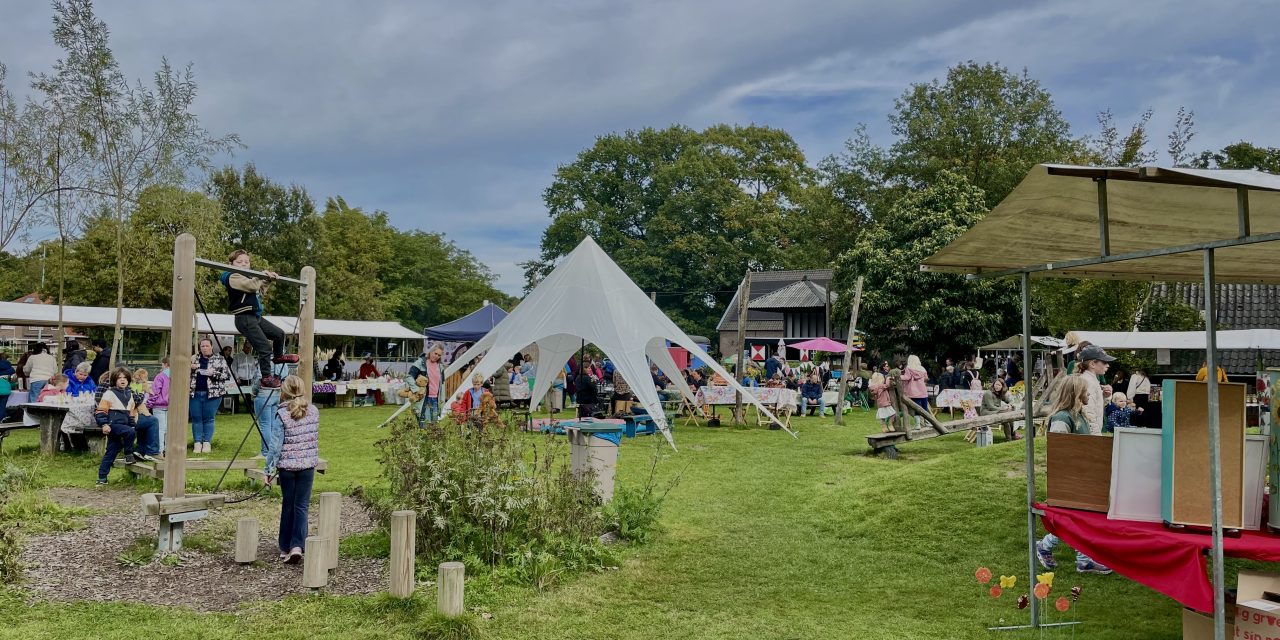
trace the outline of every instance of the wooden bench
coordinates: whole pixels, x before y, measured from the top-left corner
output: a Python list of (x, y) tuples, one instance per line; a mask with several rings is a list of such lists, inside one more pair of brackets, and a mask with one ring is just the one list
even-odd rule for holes
[(14, 422), (10, 423), (0, 423), (0, 454), (3, 450), (3, 440), (13, 431), (28, 429), (38, 429), (40, 425), (29, 425), (19, 422)]

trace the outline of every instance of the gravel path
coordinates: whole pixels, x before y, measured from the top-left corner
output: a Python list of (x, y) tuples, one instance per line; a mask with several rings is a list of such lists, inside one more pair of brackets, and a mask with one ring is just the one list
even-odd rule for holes
[[(142, 516), (137, 493), (122, 490), (57, 488), (49, 490), (49, 499), (64, 505), (94, 508), (81, 529), (25, 539), (20, 559), (24, 566), (24, 585), (36, 599), (59, 601), (85, 600), (133, 602), (169, 606), (182, 606), (201, 611), (230, 611), (255, 600), (272, 600), (308, 591), (301, 586), (302, 565), (285, 565), (279, 561), (275, 542), (278, 530), (279, 501), (271, 498), (257, 499), (217, 508), (206, 519), (187, 523), (186, 535), (217, 543), (218, 552), (186, 549), (179, 554), (177, 567), (163, 563), (158, 553), (146, 567), (122, 567), (115, 557), (142, 536), (154, 541), (159, 518)], [(387, 588), (385, 560), (341, 558), (325, 592), (344, 595), (376, 593)], [(241, 566), (233, 560), (234, 532), (238, 518), (255, 515), (261, 524), (257, 563)], [(373, 524), (352, 499), (345, 498), (341, 525), (342, 537), (375, 529)], [(316, 530), (317, 505), (314, 501), (310, 512), (312, 533)]]

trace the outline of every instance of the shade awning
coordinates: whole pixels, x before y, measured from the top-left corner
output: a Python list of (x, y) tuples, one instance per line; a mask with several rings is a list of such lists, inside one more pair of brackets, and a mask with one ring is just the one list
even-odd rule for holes
[(452, 321), (425, 329), (424, 334), (429, 338), (436, 340), (443, 340), (459, 342), (472, 342), (480, 340), (504, 319), (509, 314), (495, 304), (486, 304), (472, 313)]
[[(1089, 342), (1107, 349), (1124, 350), (1182, 349), (1193, 350), (1203, 350), (1207, 347), (1205, 331), (1146, 332), (1074, 331), (1080, 340)], [(1254, 329), (1250, 330), (1216, 330), (1216, 342), (1219, 350), (1273, 350), (1280, 349), (1280, 330), (1270, 329)]]
[[(920, 265), (927, 271), (984, 274), (1101, 256), (1099, 213), (1099, 180), (1105, 180), (1110, 256), (1133, 252), (1163, 250), (1208, 242), (1234, 240), (1240, 236), (1239, 191), (1247, 192), (1248, 228), (1250, 236), (1280, 233), (1280, 177), (1257, 171), (1144, 168), (1103, 168), (1040, 164), (1032, 169), (1016, 189), (982, 220)], [(1167, 281), (1202, 281), (1204, 257), (1196, 251), (1074, 267), (1055, 267), (1032, 275)], [(1252, 283), (1280, 282), (1280, 242), (1259, 243), (1215, 249), (1217, 282)]]
[[(1018, 334), (997, 342), (980, 347), (979, 350), (1020, 350), (1022, 347), (1022, 335)], [(1060, 348), (1066, 344), (1060, 339), (1050, 336), (1033, 336), (1031, 338), (1032, 343), (1047, 347), (1056, 348)]]

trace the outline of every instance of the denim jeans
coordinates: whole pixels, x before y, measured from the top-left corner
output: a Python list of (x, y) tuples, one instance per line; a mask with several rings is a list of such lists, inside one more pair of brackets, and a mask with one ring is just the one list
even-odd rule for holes
[(196, 391), (189, 403), (189, 410), (194, 440), (199, 443), (211, 442), (214, 432), (216, 414), (221, 403), (221, 397), (210, 398), (207, 391)]
[(277, 358), (284, 354), (285, 333), (269, 321), (255, 314), (237, 314), (234, 319), (235, 327), (253, 347), (262, 378), (272, 375), (271, 368), (273, 356)]
[(154, 416), (146, 416), (141, 414), (137, 416), (135, 429), (136, 435), (136, 448), (137, 452), (153, 456), (158, 454), (160, 450), (158, 431), (158, 422)]
[(168, 409), (157, 407), (152, 409), (152, 416), (157, 420), (156, 434), (156, 439), (160, 453), (164, 452), (167, 446), (166, 442)]
[(314, 468), (299, 470), (279, 470), (278, 480), (282, 495), (282, 501), (278, 541), (278, 546), (282, 552), (288, 552), (295, 547), (305, 549), (305, 542), (308, 532), (308, 509), (314, 477)]
[(801, 397), (801, 413), (805, 412), (810, 407), (817, 407), (820, 416), (825, 416), (825, 405), (823, 397), (819, 395), (818, 399)]
[(29, 402), (37, 402), (41, 391), (48, 382), (47, 380), (34, 380), (30, 382), (29, 389)]
[[(1061, 541), (1055, 534), (1046, 534), (1037, 545), (1040, 548), (1051, 552)], [(1091, 558), (1082, 552), (1076, 551), (1076, 559), (1077, 565), (1093, 562)]]
[(283, 425), (277, 413), (279, 396), (278, 390), (271, 389), (260, 392), (254, 399), (254, 411), (261, 433), (262, 440), (260, 453), (265, 459), (264, 470), (269, 474), (274, 473), (276, 464), (278, 460), (283, 441)]
[(441, 414), (439, 404), (439, 398), (428, 398), (423, 398), (420, 413), (423, 423), (430, 423), (434, 424), (440, 420)]
[(98, 476), (99, 481), (106, 481), (112, 465), (121, 451), (129, 454), (134, 453), (136, 433), (132, 427), (112, 426), (111, 433), (105, 436), (106, 440), (105, 452), (99, 467)]

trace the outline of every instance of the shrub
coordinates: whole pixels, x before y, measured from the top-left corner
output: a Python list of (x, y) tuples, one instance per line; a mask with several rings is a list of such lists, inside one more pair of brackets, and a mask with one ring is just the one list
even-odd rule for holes
[(636, 543), (646, 543), (659, 528), (659, 519), (663, 503), (670, 491), (678, 485), (681, 475), (679, 473), (659, 494), (657, 485), (656, 472), (660, 457), (659, 450), (655, 448), (651, 462), (648, 476), (642, 486), (619, 485), (615, 491), (613, 499), (604, 509), (603, 518), (607, 527), (616, 532), (621, 539)]
[(601, 509), (593, 491), (594, 477), (575, 477), (568, 465), (568, 445), (551, 437), (537, 438), (521, 434), (514, 422), (491, 424), (481, 430), (444, 421), (434, 427), (420, 428), (412, 418), (395, 421), (387, 438), (378, 442), (379, 457), (388, 486), (385, 491), (357, 490), (356, 496), (374, 517), (387, 524), (394, 510), (411, 509), (417, 513), (417, 550), (429, 566), (444, 560), (462, 560), (471, 569), (478, 567), (497, 568), (515, 563), (524, 568), (511, 572), (527, 582), (549, 584), (563, 573), (599, 567), (611, 559), (596, 539), (602, 528)]

